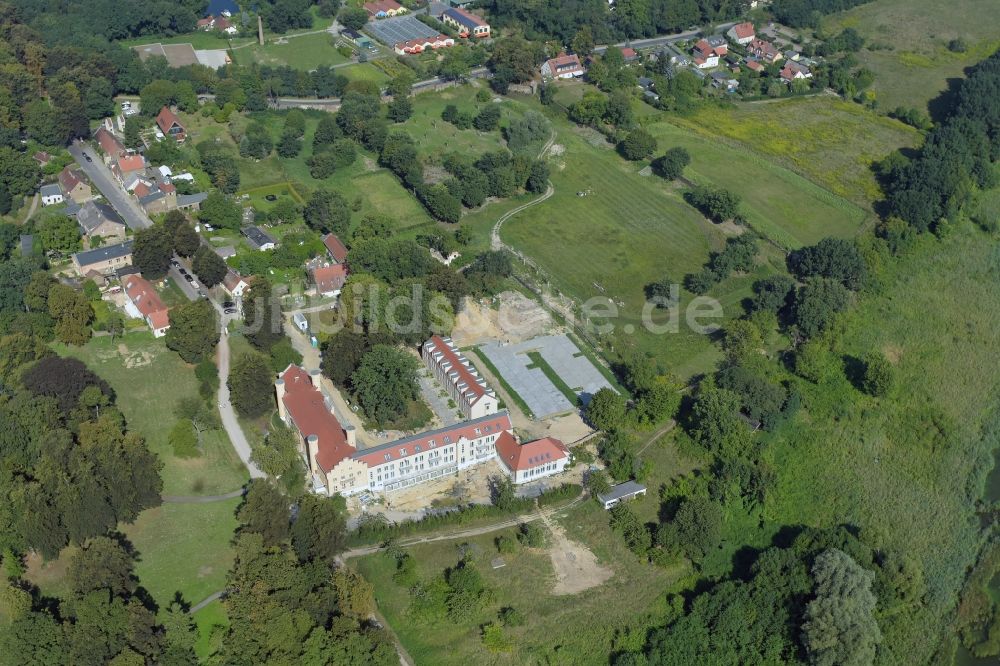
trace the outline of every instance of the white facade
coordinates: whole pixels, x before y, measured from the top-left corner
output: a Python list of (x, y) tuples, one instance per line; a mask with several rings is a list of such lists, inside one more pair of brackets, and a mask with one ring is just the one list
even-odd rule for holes
[(422, 346), (422, 358), (437, 380), (446, 390), (466, 419), (477, 419), (498, 412), (499, 402), (493, 390), (455, 346), (449, 337), (434, 336)]

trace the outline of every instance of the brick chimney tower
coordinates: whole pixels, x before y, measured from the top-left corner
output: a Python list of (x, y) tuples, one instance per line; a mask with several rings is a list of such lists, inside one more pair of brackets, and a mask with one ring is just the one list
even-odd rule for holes
[(258, 39), (259, 45), (263, 46), (264, 44), (263, 28), (262, 23), (262, 18), (258, 13)]

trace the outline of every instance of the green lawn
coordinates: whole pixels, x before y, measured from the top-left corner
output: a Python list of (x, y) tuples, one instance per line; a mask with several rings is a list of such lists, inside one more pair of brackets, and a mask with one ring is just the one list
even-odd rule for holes
[(112, 342), (108, 336), (94, 338), (84, 347), (56, 346), (60, 355), (78, 357), (110, 384), (115, 391), (118, 405), (126, 417), (130, 428), (143, 436), (151, 450), (157, 453), (163, 462), (164, 495), (192, 495), (225, 493), (240, 487), (247, 481), (247, 472), (233, 450), (225, 433), (221, 431), (206, 433), (203, 442), (203, 455), (193, 459), (175, 458), (167, 441), (168, 432), (174, 422), (173, 409), (181, 396), (198, 394), (193, 368), (182, 361), (176, 353), (166, 349), (163, 339), (155, 339), (147, 332), (129, 334)]
[[(963, 77), (963, 69), (985, 58), (1000, 46), (1000, 36), (996, 28), (997, 4), (992, 0), (962, 0), (946, 3), (929, 0), (877, 0), (829, 17), (822, 23), (825, 30), (834, 31), (851, 26), (865, 37), (869, 46), (858, 54), (859, 63), (877, 74), (873, 89), (882, 108), (888, 110), (900, 105), (922, 109), (948, 87), (948, 80)], [(961, 38), (969, 47), (964, 53), (952, 53), (946, 46), (954, 38)]]
[(134, 524), (123, 527), (123, 531), (134, 546), (138, 554), (136, 570), (140, 582), (149, 592), (161, 608), (167, 606), (179, 592), (186, 603), (194, 604), (225, 587), (225, 579), (233, 560), (231, 541), (236, 528), (235, 509), (242, 500), (238, 498), (219, 502), (200, 504), (166, 504), (143, 512)]
[(850, 237), (856, 234), (867, 214), (864, 209), (823, 189), (800, 175), (777, 165), (745, 149), (734, 148), (718, 141), (713, 141), (664, 120), (644, 125), (659, 141), (658, 153), (677, 146), (685, 148), (691, 156), (693, 162), (685, 169), (684, 176), (693, 182), (729, 189), (742, 197), (741, 211), (753, 228), (784, 247), (793, 248), (815, 243), (827, 236)]
[(198, 658), (203, 662), (217, 650), (221, 642), (221, 632), (229, 623), (227, 612), (221, 601), (214, 601), (193, 615), (198, 631), (198, 639), (195, 648)]
[[(681, 200), (680, 193), (658, 179), (637, 174), (645, 164), (626, 163), (603, 140), (561, 122), (551, 163), (555, 193), (551, 198), (512, 217), (503, 225), (502, 238), (542, 266), (542, 279), (581, 303), (596, 297), (605, 301), (608, 297), (620, 304), (614, 332), (601, 338), (613, 355), (633, 349), (656, 356), (684, 377), (711, 368), (719, 354), (706, 336), (695, 334), (681, 321), (678, 333), (654, 334), (642, 327), (642, 309), (645, 302), (644, 286), (665, 276), (679, 283), (685, 274), (699, 270), (708, 257), (709, 251), (723, 247), (724, 233)], [(724, 306), (735, 305), (742, 297), (744, 285), (724, 283), (718, 295)], [(663, 315), (656, 314), (653, 321), (663, 323)], [(682, 297), (682, 306), (691, 299)]]
[[(570, 538), (588, 544), (603, 565), (615, 571), (613, 577), (604, 584), (570, 597), (552, 595), (553, 573), (550, 557), (543, 551), (520, 549), (516, 554), (503, 556), (507, 566), (493, 571), (489, 562), (497, 555), (493, 540), (501, 534), (513, 538), (513, 529), (468, 539), (477, 554), (473, 559), (486, 582), (496, 593), (495, 603), (459, 622), (447, 620), (428, 625), (415, 622), (406, 614), (410, 595), (391, 580), (395, 562), (381, 553), (355, 561), (362, 574), (375, 585), (377, 605), (417, 665), (514, 664), (535, 663), (606, 664), (616, 633), (631, 629), (640, 631), (655, 624), (662, 611), (665, 594), (687, 574), (686, 568), (660, 569), (640, 562), (608, 527), (607, 512), (590, 500), (569, 510), (566, 518), (559, 520)], [(496, 618), (499, 608), (511, 605), (528, 619), (526, 625), (505, 630), (515, 643), (512, 652), (495, 656), (482, 647), (480, 625)], [(446, 567), (454, 566), (460, 558), (456, 547), (465, 541), (442, 541), (411, 548), (422, 581), (441, 574)]]
[(306, 71), (312, 70), (324, 65), (334, 65), (348, 62), (347, 58), (340, 54), (335, 47), (335, 39), (329, 33), (323, 32), (295, 37), (286, 37), (281, 44), (269, 39), (263, 46), (256, 44), (232, 50), (232, 57), (237, 64), (248, 66), (252, 64), (276, 66), (287, 66)]
[(239, 37), (231, 39), (223, 36), (216, 32), (196, 31), (195, 32), (167, 37), (143, 37), (119, 41), (123, 46), (130, 47), (155, 43), (168, 44), (179, 44), (190, 43), (192, 47), (199, 50), (226, 49), (243, 44), (251, 43), (256, 40), (251, 37)]
[[(867, 207), (881, 195), (870, 166), (896, 149), (920, 145), (920, 136), (917, 131), (897, 121), (876, 115), (857, 104), (829, 97), (811, 97), (741, 104), (735, 107), (706, 107), (689, 117), (672, 119), (678, 126), (692, 130), (712, 141), (721, 141), (750, 152), (752, 159), (767, 158), (804, 176), (823, 188), (860, 206)], [(760, 169), (752, 169), (744, 178), (752, 182)]]

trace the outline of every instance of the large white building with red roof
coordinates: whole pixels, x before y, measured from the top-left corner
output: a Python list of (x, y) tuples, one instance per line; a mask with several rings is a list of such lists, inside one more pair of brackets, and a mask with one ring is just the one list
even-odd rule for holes
[(423, 344), (422, 351), (423, 360), (439, 383), (443, 385), (465, 418), (474, 419), (496, 413), (500, 406), (495, 393), (467, 359), (459, 351), (450, 338), (435, 335)]
[(278, 377), (275, 386), (279, 416), (300, 434), (300, 451), (307, 462), (311, 474), (326, 493), (348, 495), (363, 492), (390, 492), (455, 473), (460, 470), (501, 457), (500, 448), (504, 451), (502, 462), (517, 484), (563, 471), (568, 460), (568, 452), (561, 443), (550, 438), (520, 445), (513, 434), (513, 426), (506, 411), (497, 412), (448, 427), (426, 432), (368, 448), (358, 449), (353, 427), (344, 428), (334, 414), (332, 403), (322, 390), (319, 370), (307, 371), (297, 365), (290, 365)]

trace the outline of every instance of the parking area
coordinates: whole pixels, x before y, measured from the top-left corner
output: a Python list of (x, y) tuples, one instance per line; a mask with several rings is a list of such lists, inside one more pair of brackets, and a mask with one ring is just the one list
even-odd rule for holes
[(493, 341), (482, 345), (480, 349), (497, 369), (507, 383), (524, 401), (538, 420), (576, 408), (527, 354), (536, 352), (585, 405), (592, 395), (602, 388), (612, 388), (607, 380), (580, 351), (576, 345), (565, 335), (551, 335), (534, 338), (520, 343), (506, 345)]
[(365, 28), (377, 39), (388, 46), (413, 40), (437, 37), (440, 33), (412, 16), (403, 16), (370, 22)]

